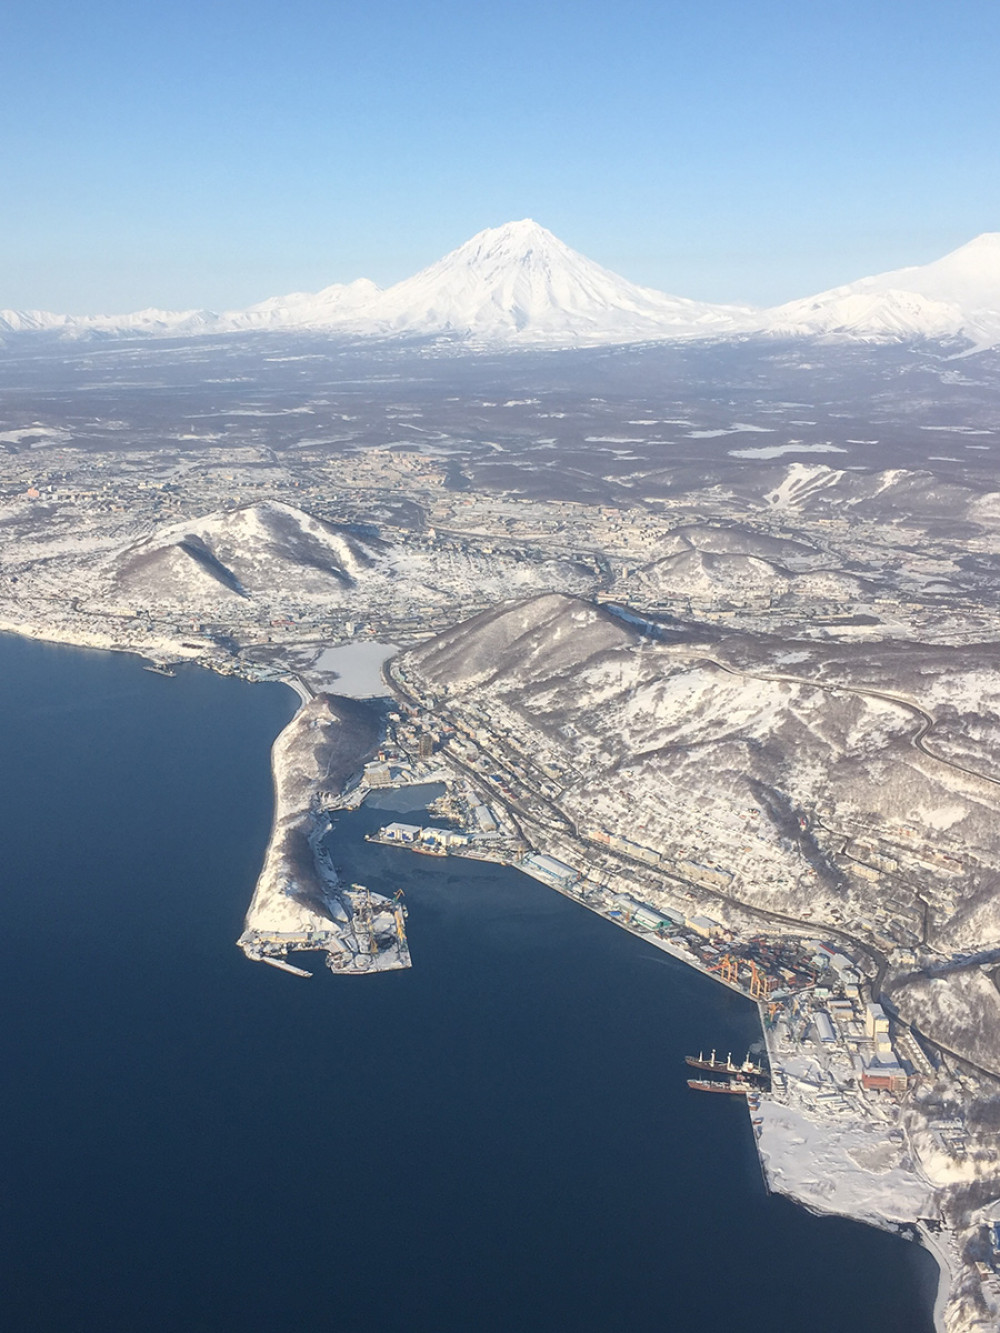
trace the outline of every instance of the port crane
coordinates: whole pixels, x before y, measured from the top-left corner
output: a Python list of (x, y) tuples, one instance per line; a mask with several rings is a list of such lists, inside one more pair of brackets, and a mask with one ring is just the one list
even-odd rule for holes
[(365, 925), (369, 936), (369, 951), (372, 955), (376, 955), (380, 952), (374, 930), (374, 913), (370, 890), (365, 887), (366, 903)]
[(765, 972), (758, 969), (755, 962), (751, 961), (750, 997), (754, 999), (767, 1001), (770, 990), (770, 979)]
[[(741, 986), (739, 974), (741, 963), (745, 966), (748, 961), (731, 954), (726, 954), (709, 970), (718, 974), (722, 981), (735, 986)], [(758, 968), (756, 962), (751, 959), (749, 963), (750, 973), (749, 994), (752, 999), (767, 1001), (771, 990), (772, 980), (763, 969)]]
[(405, 944), (405, 931), (404, 927), (405, 909), (402, 901), (404, 894), (402, 889), (397, 889), (393, 896), (394, 904), (394, 917), (397, 935), (400, 947)]
[(713, 966), (710, 970), (719, 974), (721, 980), (733, 985), (739, 985), (739, 960), (728, 954), (723, 956), (717, 964)]

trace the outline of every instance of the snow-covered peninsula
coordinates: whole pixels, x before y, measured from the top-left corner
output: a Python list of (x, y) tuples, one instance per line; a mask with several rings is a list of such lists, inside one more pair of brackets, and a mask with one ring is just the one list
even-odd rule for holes
[(238, 943), (250, 959), (286, 963), (289, 951), (326, 952), (328, 966), (335, 972), (381, 971), (410, 965), (401, 908), (366, 886), (342, 884), (322, 842), (328, 824), (322, 810), (326, 799), (339, 794), (361, 760), (375, 749), (380, 731), (378, 715), (364, 704), (342, 697), (319, 695), (305, 702), (273, 746), (275, 804), (273, 826), (264, 862)]

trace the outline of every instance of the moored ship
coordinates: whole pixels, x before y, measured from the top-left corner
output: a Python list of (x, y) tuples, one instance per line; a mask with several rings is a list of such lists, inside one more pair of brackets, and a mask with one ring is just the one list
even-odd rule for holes
[(707, 1059), (701, 1052), (698, 1057), (685, 1056), (686, 1063), (696, 1069), (765, 1080), (769, 1077), (768, 1070), (763, 1066), (751, 1060), (749, 1052), (741, 1064), (734, 1063), (730, 1052), (724, 1060), (716, 1058), (716, 1052), (714, 1048)]
[(688, 1088), (701, 1091), (734, 1095), (746, 1095), (754, 1091), (753, 1085), (745, 1079), (737, 1077), (726, 1080), (702, 1079), (687, 1079)]

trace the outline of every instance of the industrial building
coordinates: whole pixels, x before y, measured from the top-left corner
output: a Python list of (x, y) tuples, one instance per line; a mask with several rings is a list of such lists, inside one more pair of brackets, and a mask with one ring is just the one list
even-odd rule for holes
[(830, 1016), (827, 1012), (820, 1010), (813, 1015), (816, 1030), (820, 1041), (829, 1044), (836, 1044), (837, 1038)]
[(579, 877), (577, 872), (571, 867), (549, 855), (533, 853), (525, 857), (521, 863), (521, 868), (534, 877), (550, 883), (559, 888), (568, 889)]

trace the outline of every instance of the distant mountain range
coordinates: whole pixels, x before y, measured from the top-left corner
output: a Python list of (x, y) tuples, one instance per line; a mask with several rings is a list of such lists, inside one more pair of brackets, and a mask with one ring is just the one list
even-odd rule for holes
[(698, 302), (640, 287), (588, 260), (531, 219), (485, 230), (418, 274), (382, 290), (366, 279), (330, 286), (316, 293), (294, 293), (231, 312), (145, 310), (122, 316), (69, 316), (37, 311), (0, 310), (0, 336), (39, 333), (68, 337), (185, 336), (259, 330), (325, 330), (352, 336), (439, 336), (484, 343), (562, 346), (629, 343), (657, 340), (768, 336), (866, 340), (961, 339), (978, 348), (1000, 344), (1000, 232), (983, 234), (934, 263), (883, 273), (770, 309)]

